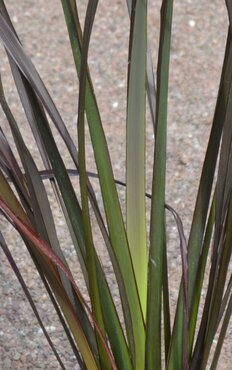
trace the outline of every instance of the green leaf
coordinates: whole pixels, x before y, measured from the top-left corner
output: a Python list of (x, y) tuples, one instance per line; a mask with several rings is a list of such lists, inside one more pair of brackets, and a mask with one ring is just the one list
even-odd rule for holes
[(130, 52), (128, 66), (128, 90), (127, 113), (127, 128), (126, 151), (126, 211), (127, 233), (128, 241), (137, 285), (144, 318), (146, 314), (147, 284), (147, 252), (146, 229), (145, 183), (145, 127), (146, 105), (146, 79), (147, 35), (147, 2), (143, 0), (137, 0), (134, 4), (134, 9), (131, 16), (130, 45)]
[(164, 225), (165, 191), (166, 155), (167, 114), (168, 88), (170, 50), (173, 2), (168, 0), (162, 2), (161, 15), (161, 26), (158, 65), (157, 78), (157, 86), (156, 135), (156, 140), (154, 158), (154, 163), (152, 193), (151, 216), (150, 240), (151, 242), (149, 260), (148, 291), (146, 329), (146, 370), (161, 369), (161, 297), (163, 281), (163, 257), (164, 235), (165, 234)]
[[(146, 73), (146, 84), (148, 101), (154, 132), (155, 134), (156, 128), (156, 90), (154, 73), (153, 68), (153, 64), (151, 50), (149, 43), (149, 39), (147, 43), (148, 44), (147, 49)], [(130, 18), (131, 17), (132, 7), (132, 0), (126, 0), (129, 14)]]
[(164, 246), (163, 251), (164, 255), (163, 257), (164, 261), (163, 276), (163, 318), (164, 332), (165, 352), (165, 361), (167, 365), (168, 353), (170, 345), (171, 335), (171, 323), (170, 308), (169, 297), (170, 297), (169, 293), (169, 289), (168, 268), (167, 253), (166, 232), (165, 235)]
[[(98, 3), (98, 0), (94, 1), (89, 1), (88, 4), (86, 14), (84, 31), (82, 53), (80, 75), (79, 102), (78, 107), (78, 120), (77, 124), (78, 132), (79, 162), (81, 200), (83, 217), (83, 225), (86, 249), (86, 257), (89, 286), (89, 290), (92, 308), (94, 314), (98, 324), (104, 334), (105, 331), (102, 313), (97, 274), (96, 259), (92, 233), (91, 221), (90, 218), (88, 197), (87, 180), (86, 168), (85, 149), (85, 94), (86, 88), (87, 66), (88, 52), (91, 32)], [(97, 333), (96, 334), (99, 351), (99, 355), (100, 365), (102, 369), (110, 369), (110, 365), (107, 354)]]
[(204, 280), (206, 264), (210, 246), (214, 226), (215, 218), (215, 196), (214, 196), (211, 207), (203, 243), (203, 246), (199, 262), (198, 270), (194, 293), (191, 307), (190, 318), (189, 328), (190, 348), (190, 354), (192, 351), (194, 337), (196, 328), (197, 318), (202, 289), (203, 281)]

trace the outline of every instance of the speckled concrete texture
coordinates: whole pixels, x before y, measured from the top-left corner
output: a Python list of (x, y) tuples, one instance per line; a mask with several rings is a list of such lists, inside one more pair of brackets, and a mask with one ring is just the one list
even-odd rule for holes
[[(212, 120), (222, 64), (227, 31), (227, 18), (224, 2), (219, 0), (210, 1), (176, 0), (174, 6), (174, 15), (171, 59), (168, 131), (167, 202), (175, 208), (183, 219), (186, 235), (188, 236), (198, 183)], [(108, 142), (116, 178), (124, 180), (125, 146), (126, 81), (127, 75), (127, 56), (129, 24), (125, 0), (100, 0), (90, 48), (89, 64)], [(46, 84), (72, 136), (76, 138), (76, 125), (78, 85), (73, 64), (60, 0), (29, 0), (5, 0), (20, 38)], [(18, 283), (0, 249), (0, 370), (60, 369), (43, 335)], [(67, 369), (78, 369), (69, 346), (37, 274), (17, 233), (0, 217), (0, 225), (29, 288), (48, 331), (58, 348)], [(42, 166), (40, 160), (15, 91), (4, 50), (0, 45), (0, 68), (9, 103), (27, 143), (39, 166)], [(181, 261), (176, 227), (172, 220), (168, 219), (168, 252), (171, 300), (173, 307), (177, 297), (181, 266)], [(49, 193), (58, 227), (58, 233), (67, 258), (75, 272), (77, 283), (83, 285), (76, 261), (76, 257), (67, 234), (62, 217), (49, 188)], [(152, 53), (155, 63), (157, 58), (159, 15), (160, 1), (149, 2), (149, 35)], [(219, 370), (231, 370), (232, 353), (231, 342), (232, 328), (230, 324), (226, 341), (218, 366)], [(151, 186), (152, 157), (154, 140), (152, 126), (148, 117), (147, 136), (147, 191)], [(117, 294), (114, 277), (104, 249), (98, 239), (100, 255), (112, 289)], [(0, 111), (0, 125), (12, 142), (5, 118)], [(87, 0), (76, 1), (83, 22)], [(54, 131), (59, 146), (64, 154), (65, 162), (71, 166), (71, 162), (61, 141)], [(87, 140), (89, 170), (94, 168), (91, 146)], [(122, 203), (124, 199), (124, 189), (119, 189)]]

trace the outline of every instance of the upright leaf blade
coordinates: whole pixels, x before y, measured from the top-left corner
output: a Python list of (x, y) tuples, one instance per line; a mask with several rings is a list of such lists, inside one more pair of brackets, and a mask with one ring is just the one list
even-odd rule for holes
[(126, 210), (127, 234), (134, 271), (144, 317), (146, 312), (147, 280), (147, 253), (146, 230), (145, 188), (145, 132), (146, 98), (146, 69), (147, 35), (147, 0), (137, 0), (134, 5), (134, 10), (131, 16), (130, 42), (131, 48), (129, 57), (128, 82), (127, 122), (126, 157), (126, 181), (127, 185), (126, 190)]
[(157, 97), (156, 124), (156, 140), (154, 158), (154, 165), (152, 193), (151, 216), (150, 241), (149, 269), (148, 276), (148, 292), (146, 330), (146, 370), (161, 369), (161, 301), (163, 270), (163, 263), (164, 223), (165, 193), (166, 157), (167, 114), (168, 90), (169, 66), (173, 2), (172, 0), (164, 0), (162, 4), (161, 13), (161, 26), (158, 65), (157, 78)]
[(190, 316), (189, 330), (190, 346), (190, 354), (192, 351), (193, 343), (194, 339), (194, 335), (196, 327), (198, 310), (200, 301), (202, 288), (205, 272), (206, 264), (210, 246), (210, 243), (212, 239), (213, 230), (215, 221), (215, 195), (212, 202), (210, 213), (208, 220), (205, 234), (203, 244), (201, 255), (199, 263), (197, 277), (195, 285), (195, 289), (192, 302)]
[[(156, 128), (156, 89), (154, 73), (153, 68), (153, 63), (151, 51), (149, 43), (149, 39), (147, 42), (147, 54), (146, 69), (147, 95), (148, 101), (154, 132), (155, 134)], [(126, 0), (129, 14), (130, 18), (131, 17), (132, 9), (132, 4), (133, 0)]]
[[(89, 286), (89, 290), (92, 308), (94, 314), (98, 324), (104, 334), (105, 331), (102, 313), (101, 303), (97, 275), (97, 271), (96, 258), (93, 239), (91, 223), (89, 211), (89, 206), (87, 184), (86, 162), (85, 155), (85, 94), (86, 88), (87, 68), (88, 52), (91, 33), (96, 12), (98, 3), (98, 0), (94, 1), (89, 1), (88, 4), (86, 14), (84, 31), (82, 53), (80, 75), (79, 102), (78, 107), (78, 120), (77, 124), (78, 134), (79, 158), (80, 185), (83, 220), (83, 226), (86, 245), (86, 258)], [(96, 334), (99, 352), (99, 356), (100, 364), (102, 369), (110, 369), (110, 365), (107, 354), (97, 333)]]

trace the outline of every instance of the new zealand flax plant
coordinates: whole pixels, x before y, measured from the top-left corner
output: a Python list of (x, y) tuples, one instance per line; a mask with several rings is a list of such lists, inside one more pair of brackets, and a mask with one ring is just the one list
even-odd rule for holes
[[(229, 270), (232, 244), (232, 1), (226, 1), (229, 16), (227, 40), (221, 78), (211, 131), (202, 171), (189, 237), (186, 241), (181, 219), (177, 212), (165, 202), (165, 190), (168, 86), (173, 4), (173, 0), (163, 0), (160, 15), (160, 34), (155, 82), (147, 34), (147, 0), (127, 0), (130, 23), (128, 69), (126, 135), (126, 183), (115, 180), (108, 148), (88, 65), (88, 53), (98, 0), (89, 0), (85, 17), (84, 30), (80, 24), (76, 0), (61, 0), (79, 83), (77, 126), (78, 145), (76, 146), (59, 112), (34, 66), (26, 53), (14, 28), (3, 0), (0, 0), (0, 38), (7, 54), (14, 81), (30, 128), (34, 136), (44, 167), (41, 171), (31, 154), (5, 96), (3, 83), (0, 81), (0, 102), (15, 144), (14, 150), (9, 143), (4, 132), (0, 129), (0, 213), (19, 233), (35, 265), (62, 324), (80, 369), (157, 370), (161, 369), (178, 370), (216, 369), (232, 309), (231, 274)], [(89, 300), (84, 299), (61, 249), (48, 197), (45, 179), (49, 181), (64, 215), (87, 288)], [(171, 318), (168, 280), (165, 212), (170, 212), (176, 223), (179, 235), (182, 264), (182, 274), (175, 314)], [(105, 244), (116, 278), (122, 310), (119, 314), (99, 257), (93, 236), (93, 215)], [(154, 129), (154, 152), (152, 189), (150, 194), (145, 194), (145, 152), (146, 96), (148, 101)], [(2, 232), (0, 232), (0, 245), (18, 279), (61, 368), (65, 369), (63, 362), (48, 334)], [(62, 155), (56, 143), (50, 125), (54, 125), (66, 146), (72, 160), (73, 168), (66, 168)], [(96, 166), (96, 173), (89, 172), (86, 163), (86, 126), (89, 130)], [(118, 194), (118, 186), (124, 186), (126, 193), (126, 222), (122, 213), (122, 203)], [(102, 208), (92, 186), (92, 181), (99, 181), (101, 192)], [(203, 282), (206, 282), (207, 293), (202, 305), (203, 312), (199, 313), (199, 303), (202, 296)], [(150, 199), (150, 217), (146, 217), (145, 197)], [(79, 188), (75, 189), (70, 175), (79, 177)], [(217, 334), (217, 345), (211, 348)], [(20, 160), (13, 154), (16, 149)]]

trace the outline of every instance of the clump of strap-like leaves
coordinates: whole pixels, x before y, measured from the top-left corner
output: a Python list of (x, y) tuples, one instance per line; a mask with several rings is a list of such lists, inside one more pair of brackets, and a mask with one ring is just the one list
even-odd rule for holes
[[(30, 256), (33, 260), (62, 324), (80, 369), (158, 370), (205, 369), (208, 362), (214, 337), (218, 335), (217, 344), (210, 359), (211, 370), (216, 368), (232, 309), (231, 278), (229, 271), (232, 243), (232, 165), (231, 158), (232, 128), (231, 124), (232, 108), (232, 35), (230, 23), (220, 84), (212, 127), (203, 167), (189, 238), (186, 242), (180, 217), (170, 206), (165, 204), (165, 187), (168, 85), (173, 0), (162, 0), (156, 85), (154, 81), (151, 57), (147, 40), (147, 0), (127, 0), (130, 19), (130, 34), (128, 58), (127, 112), (126, 133), (126, 184), (118, 183), (126, 186), (126, 224), (124, 221), (101, 118), (88, 68), (88, 49), (98, 1), (88, 0), (84, 29), (80, 25), (76, 0), (61, 0), (79, 82), (79, 100), (77, 129), (79, 142), (76, 146), (43, 82), (23, 47), (13, 27), (3, 0), (0, 0), (0, 38), (5, 48), (17, 90), (44, 165), (44, 171), (39, 171), (34, 159), (5, 98), (3, 86), (0, 82), (0, 101), (20, 159), (18, 163), (2, 129), (0, 133), (0, 212), (19, 232)], [(49, 180), (65, 217), (89, 294), (90, 304), (86, 303), (75, 281), (60, 246), (48, 198), (45, 179)], [(182, 261), (182, 274), (173, 327), (170, 312), (168, 282), (165, 217), (165, 208), (172, 213), (178, 228)], [(90, 210), (94, 213), (114, 270), (120, 296), (123, 317), (119, 319), (119, 315), (95, 247)], [(148, 98), (155, 133), (153, 171), (153, 182), (151, 194), (145, 194), (145, 148), (146, 94)], [(54, 352), (61, 367), (65, 367), (42, 322), (14, 258), (0, 230), (0, 244), (14, 271)], [(49, 126), (48, 115), (63, 140), (73, 161), (73, 169), (67, 169)], [(86, 169), (85, 125), (88, 124), (97, 171), (95, 175)], [(209, 275), (206, 298), (203, 303), (203, 314), (199, 316), (199, 305), (209, 255)], [(93, 177), (99, 182), (104, 210), (100, 207), (91, 184)], [(145, 206), (146, 196), (150, 198), (150, 226), (149, 239), (146, 234), (147, 224)], [(71, 175), (79, 176), (80, 190), (80, 202), (70, 179)], [(230, 0), (226, 2), (231, 23), (232, 9)]]

